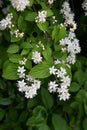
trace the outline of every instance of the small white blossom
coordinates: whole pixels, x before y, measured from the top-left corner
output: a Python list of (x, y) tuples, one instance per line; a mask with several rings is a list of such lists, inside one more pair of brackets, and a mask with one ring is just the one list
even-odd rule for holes
[(50, 4), (53, 4), (54, 0), (48, 0), (49, 5)]
[(50, 93), (55, 92), (56, 92), (58, 85), (56, 82), (57, 81), (50, 81), (49, 85), (48, 83), (49, 88), (48, 89)]
[(71, 80), (69, 77), (70, 76), (63, 76), (61, 80), (62, 81), (61, 85), (70, 86)]
[(76, 61), (76, 56), (74, 54), (70, 54), (67, 58), (67, 62), (70, 64), (74, 64)]
[(24, 32), (19, 32), (19, 29), (16, 30), (12, 33), (15, 34), (16, 37), (22, 38), (24, 36)]
[(32, 82), (35, 80), (31, 75), (26, 75), (26, 80)]
[(27, 60), (25, 57), (20, 61), (19, 62), (20, 65), (25, 65)]
[(36, 23), (37, 22), (43, 23), (46, 22), (47, 11), (43, 10), (44, 11), (40, 11), (39, 10), (38, 15), (35, 19)]
[(25, 8), (30, 5), (30, 1), (28, 0), (10, 0), (13, 7), (18, 11), (24, 11)]
[(36, 51), (34, 53), (33, 51), (32, 58), (33, 62), (36, 64), (40, 63), (41, 61), (42, 63), (42, 58), (40, 52)]
[(22, 80), (17, 82), (17, 84), (19, 91), (24, 92), (26, 89), (26, 82), (23, 80), (25, 79)]
[(9, 13), (6, 17), (6, 18), (1, 20), (0, 23), (0, 30), (5, 30), (6, 28), (11, 26), (12, 22), (13, 21), (11, 21), (13, 17), (12, 13)]
[(25, 92), (25, 97), (28, 98), (32, 98), (37, 95), (37, 91), (34, 84), (31, 85), (33, 86), (29, 86), (27, 90)]
[(26, 70), (25, 71), (24, 66), (20, 67), (19, 65), (18, 68), (17, 72), (20, 73), (24, 73)]
[(57, 70), (53, 65), (50, 69), (49, 67), (50, 73), (51, 74), (55, 75)]
[(56, 74), (58, 78), (61, 77), (61, 78), (65, 76), (66, 72), (66, 70), (65, 69), (61, 67), (59, 70), (57, 70)]
[(58, 96), (60, 100), (64, 100), (65, 101), (69, 99), (70, 97), (70, 93), (69, 95), (68, 91), (65, 92), (58, 95)]

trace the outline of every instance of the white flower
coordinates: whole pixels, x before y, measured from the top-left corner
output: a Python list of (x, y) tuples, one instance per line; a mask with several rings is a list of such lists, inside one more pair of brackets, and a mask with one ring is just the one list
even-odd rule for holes
[(50, 93), (55, 92), (56, 92), (58, 85), (57, 83), (56, 85), (56, 81), (50, 81), (49, 85), (48, 83), (49, 88), (48, 89)]
[(38, 15), (35, 19), (36, 22), (41, 22), (42, 23), (46, 22), (47, 11), (43, 10), (44, 11), (40, 11), (39, 10)]
[(0, 30), (5, 30), (6, 28), (11, 26), (12, 22), (11, 23), (12, 17), (13, 19), (12, 13), (9, 13), (6, 17), (6, 18), (1, 20), (0, 23)]
[(26, 80), (32, 82), (35, 80), (31, 75), (26, 75)]
[(19, 91), (24, 92), (26, 89), (26, 82), (23, 80), (25, 79), (22, 80), (17, 82), (17, 85), (19, 89)]
[(13, 7), (18, 11), (24, 11), (25, 8), (30, 5), (30, 1), (28, 0), (10, 0)]
[(41, 61), (42, 63), (42, 58), (40, 52), (36, 51), (34, 53), (33, 51), (32, 58), (33, 62), (36, 64), (40, 63)]
[(36, 89), (34, 84), (31, 85), (33, 86), (29, 86), (27, 90), (25, 92), (25, 97), (28, 98), (32, 98), (37, 95), (37, 89)]
[(53, 65), (50, 69), (49, 67), (50, 73), (51, 74), (55, 75), (57, 70)]
[(20, 73), (24, 73), (26, 70), (25, 71), (24, 66), (20, 67), (19, 65), (18, 68), (17, 72)]
[(70, 64), (74, 64), (76, 62), (76, 58), (75, 54), (70, 54), (67, 58), (67, 62)]
[(62, 61), (58, 59), (54, 61), (55, 66), (56, 64), (60, 64), (61, 62)]
[(54, 0), (48, 0), (49, 5), (50, 4), (53, 4)]
[(34, 84), (37, 90), (38, 88), (39, 90), (41, 83), (39, 80), (34, 80)]
[(66, 70), (65, 69), (61, 67), (59, 70), (57, 70), (56, 74), (58, 78), (61, 77), (61, 78), (65, 76), (66, 72)]
[(58, 95), (58, 96), (60, 100), (64, 100), (65, 101), (69, 99), (70, 97), (70, 93), (69, 95), (68, 91), (65, 92)]
[(61, 86), (62, 85), (64, 84), (66, 86), (70, 86), (71, 80), (69, 77), (70, 76), (64, 76), (64, 78), (63, 76), (61, 80), (62, 82)]
[(19, 62), (20, 65), (25, 65), (27, 60), (25, 57), (20, 61)]

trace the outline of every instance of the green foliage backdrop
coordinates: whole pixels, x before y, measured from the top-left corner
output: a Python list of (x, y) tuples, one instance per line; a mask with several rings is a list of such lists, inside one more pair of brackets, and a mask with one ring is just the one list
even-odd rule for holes
[[(77, 24), (77, 29), (75, 32), (78, 39), (80, 40), (81, 52), (77, 57), (76, 63), (69, 68), (67, 65), (62, 63), (54, 66), (58, 69), (62, 66), (66, 71), (68, 76), (72, 79), (71, 83), (69, 87), (70, 99), (65, 101), (59, 99), (57, 93), (49, 93), (47, 83), (52, 79), (53, 81), (55, 77), (50, 74), (49, 70), (54, 64), (53, 60), (57, 60), (57, 58), (62, 58), (60, 59), (65, 60), (69, 53), (61, 51), (62, 47), (60, 44), (60, 40), (65, 38), (69, 32), (69, 28), (65, 26), (60, 25), (65, 21), (60, 11), (62, 7), (64, 0), (54, 0), (54, 4), (48, 4), (46, 0), (30, 0), (30, 7), (28, 7), (23, 11), (18, 11), (11, 6), (9, 9), (13, 16), (13, 21), (14, 26), (10, 28), (8, 27), (6, 30), (0, 31), (0, 130), (87, 130), (87, 57), (86, 59), (87, 53), (86, 54), (87, 46), (86, 47), (87, 40), (87, 16), (84, 15), (84, 11), (81, 5), (83, 1), (79, 0), (71, 0), (69, 1), (71, 9), (75, 14), (75, 20)], [(19, 65), (19, 61), (21, 61), (24, 57), (28, 58), (24, 67), (26, 68), (27, 72), (35, 78), (40, 79), (42, 86), (37, 92), (37, 94), (34, 98), (26, 99), (24, 94), (18, 91), (18, 85), (19, 76), (17, 72)], [(35, 18), (37, 21), (37, 15), (39, 10), (43, 10), (47, 11), (47, 17), (46, 15), (47, 20), (43, 23), (35, 22)], [(35, 64), (35, 62), (32, 62), (32, 53), (36, 51), (40, 53), (44, 60), (38, 64)], [(4, 0), (2, 5), (0, 2), (0, 21), (5, 17), (7, 13), (5, 14), (2, 9), (9, 5), (10, 5), (10, 0)], [(53, 21), (52, 16), (56, 17), (55, 21)], [(24, 38), (22, 36), (21, 32), (24, 32)], [(42, 43), (38, 44), (39, 38)], [(14, 32), (19, 28), (19, 32)], [(11, 36), (10, 31), (14, 33)], [(18, 35), (18, 37), (15, 36)]]

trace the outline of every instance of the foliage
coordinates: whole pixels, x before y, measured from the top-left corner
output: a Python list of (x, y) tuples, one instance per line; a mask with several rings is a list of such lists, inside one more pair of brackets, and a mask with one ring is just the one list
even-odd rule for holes
[(13, 130), (25, 130), (23, 129), (30, 130), (59, 130), (57, 129), (66, 130), (86, 130), (87, 126), (86, 128), (87, 117), (86, 119), (87, 113), (87, 79), (86, 81), (87, 73), (87, 59), (83, 57), (79, 57), (75, 65), (73, 66), (72, 73), (73, 71), (72, 83), (70, 87), (71, 96), (69, 100), (70, 101), (63, 102), (65, 101), (59, 101), (56, 94), (55, 95), (51, 94), (46, 90), (48, 89), (43, 88), (39, 91), (37, 96), (36, 97), (32, 99), (28, 99), (24, 98), (24, 96), (19, 93), (16, 87), (15, 82), (11, 81), (3, 80), (4, 79), (0, 78), (0, 121), (1, 122), (0, 126), (0, 130), (8, 130), (6, 129)]
[[(48, 1), (44, 0), (40, 1), (41, 0), (25, 0), (24, 4), (21, 8), (21, 4), (19, 2), (19, 9), (14, 1), (5, 0), (2, 4), (1, 0), (0, 7), (1, 11), (0, 16), (1, 21), (0, 22), (0, 130), (48, 130), (87, 130), (87, 94), (87, 58), (81, 56), (83, 53), (83, 47), (82, 52), (76, 62), (76, 54), (80, 52), (79, 41), (76, 37), (75, 33), (76, 32), (78, 38), (85, 38), (84, 32), (85, 33), (87, 32), (86, 25), (86, 17), (82, 14), (76, 17), (75, 17), (78, 27), (76, 31), (76, 24), (73, 17), (70, 16), (73, 15), (72, 11), (68, 12), (67, 16), (66, 18), (66, 13), (64, 14), (62, 5), (64, 0), (57, 1), (53, 1), (49, 0)], [(8, 5), (6, 4), (10, 5), (9, 9), (3, 11), (3, 8)], [(76, 5), (72, 5), (72, 0), (71, 3), (71, 7), (78, 5), (73, 1)], [(71, 21), (69, 21), (69, 16), (71, 17)], [(62, 90), (62, 86), (66, 88)], [(29, 6), (26, 6), (28, 2)]]

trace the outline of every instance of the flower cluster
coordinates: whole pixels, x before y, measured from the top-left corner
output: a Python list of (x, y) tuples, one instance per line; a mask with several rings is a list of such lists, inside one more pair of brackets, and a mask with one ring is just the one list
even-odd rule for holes
[(18, 29), (13, 32), (14, 33), (16, 37), (18, 37), (22, 38), (24, 35), (24, 33), (22, 32), (20, 33)]
[(64, 15), (65, 23), (64, 24), (71, 29), (69, 30), (72, 31), (74, 32), (74, 29), (75, 31), (77, 26), (74, 20), (74, 13), (72, 13), (69, 3), (66, 1), (65, 1), (62, 6), (62, 8), (60, 12)]
[(83, 4), (82, 2), (82, 8), (83, 8), (85, 12), (85, 16), (87, 16), (87, 0), (84, 0)]
[(12, 13), (9, 13), (6, 17), (6, 18), (1, 20), (0, 23), (0, 30), (5, 30), (6, 28), (10, 28), (12, 24), (12, 21), (11, 21), (13, 17)]
[(50, 69), (49, 67), (50, 74), (54, 75), (56, 77), (54, 81), (50, 81), (48, 85), (50, 87), (48, 89), (50, 93), (52, 93), (57, 92), (58, 94), (58, 96), (60, 100), (64, 100), (64, 101), (69, 99), (70, 95), (68, 91), (68, 87), (70, 86), (71, 80), (67, 74), (66, 70), (64, 68), (60, 67), (60, 69), (56, 69), (55, 65), (54, 67), (53, 65)]
[(18, 66), (17, 73), (18, 71), (19, 80), (17, 81), (17, 85), (20, 92), (24, 92), (25, 93), (25, 97), (28, 98), (32, 98), (37, 95), (37, 90), (41, 88), (40, 87), (41, 82), (38, 80), (37, 80), (31, 76), (26, 74), (26, 68), (25, 70), (24, 66), (26, 63), (27, 59), (25, 58), (22, 59), (24, 60), (19, 61), (20, 66)]
[(37, 22), (43, 23), (47, 21), (46, 20), (47, 13), (44, 9), (43, 11), (39, 11), (38, 14), (38, 15), (35, 19), (36, 23)]
[(81, 49), (79, 45), (79, 40), (75, 37), (75, 33), (74, 33), (70, 31), (68, 35), (65, 39), (60, 40), (60, 45), (62, 45), (63, 49), (62, 47), (63, 51), (64, 51), (64, 50), (68, 52), (68, 54), (69, 54), (67, 58), (67, 62), (70, 64), (74, 64), (75, 62), (75, 55), (78, 53), (80, 53)]
[(25, 8), (30, 5), (30, 1), (28, 0), (10, 0), (13, 7), (18, 11), (24, 11)]

